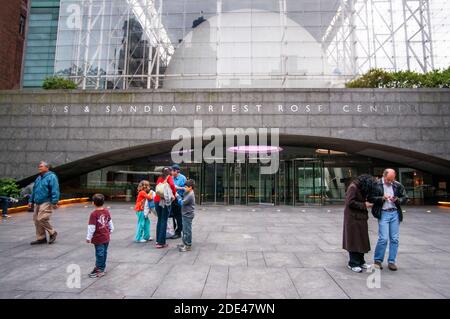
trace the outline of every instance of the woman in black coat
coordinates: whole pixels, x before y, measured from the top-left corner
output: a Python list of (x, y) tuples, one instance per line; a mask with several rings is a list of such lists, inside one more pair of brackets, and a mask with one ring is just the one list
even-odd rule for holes
[(370, 267), (365, 263), (364, 254), (370, 251), (370, 244), (368, 230), (368, 208), (372, 207), (372, 204), (367, 201), (373, 186), (373, 178), (369, 175), (361, 175), (354, 180), (349, 186), (346, 192), (344, 215), (343, 240), (343, 248), (349, 252), (349, 261), (348, 266), (352, 271), (359, 272)]

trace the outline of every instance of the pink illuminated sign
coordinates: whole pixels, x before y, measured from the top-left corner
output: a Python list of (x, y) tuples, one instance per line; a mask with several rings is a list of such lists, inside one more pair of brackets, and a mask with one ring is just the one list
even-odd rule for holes
[(281, 152), (283, 149), (280, 147), (275, 146), (257, 145), (250, 145), (246, 146), (238, 146), (228, 147), (227, 151), (236, 153), (257, 154), (267, 154)]

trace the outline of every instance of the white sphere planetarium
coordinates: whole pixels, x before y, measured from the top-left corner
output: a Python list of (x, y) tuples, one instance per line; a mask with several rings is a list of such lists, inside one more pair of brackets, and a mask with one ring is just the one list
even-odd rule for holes
[(318, 88), (331, 87), (336, 84), (325, 75), (332, 73), (320, 44), (307, 30), (292, 20), (277, 13), (258, 10), (238, 10), (217, 15), (207, 19), (187, 34), (178, 46), (167, 67), (163, 87), (168, 89), (185, 88), (254, 88), (277, 87), (284, 88), (297, 87)]

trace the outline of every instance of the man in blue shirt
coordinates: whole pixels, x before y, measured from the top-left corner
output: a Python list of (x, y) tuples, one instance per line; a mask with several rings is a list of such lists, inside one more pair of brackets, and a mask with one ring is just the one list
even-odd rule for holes
[[(171, 237), (171, 239), (176, 239), (181, 237), (182, 229), (182, 218), (181, 207), (176, 199), (172, 204), (171, 210), (172, 210), (173, 219), (175, 232), (174, 236)], [(185, 191), (185, 184), (187, 179), (180, 171), (180, 167), (177, 163), (172, 166), (172, 177), (178, 194), (182, 197)]]
[(59, 185), (57, 176), (49, 170), (49, 164), (44, 161), (40, 162), (38, 167), (40, 174), (36, 179), (34, 184), (32, 193), (29, 200), (29, 208), (34, 204), (34, 212), (33, 219), (35, 224), (37, 240), (30, 243), (32, 245), (43, 244), (47, 243), (46, 232), (49, 234), (49, 244), (55, 243), (57, 233), (50, 224), (50, 218), (52, 213), (52, 209), (57, 209), (60, 196)]

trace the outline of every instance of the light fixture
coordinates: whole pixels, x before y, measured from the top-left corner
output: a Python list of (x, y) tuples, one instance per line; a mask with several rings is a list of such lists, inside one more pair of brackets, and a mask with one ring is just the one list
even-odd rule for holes
[(257, 145), (247, 145), (243, 146), (236, 146), (230, 147), (226, 150), (229, 152), (237, 153), (252, 154), (265, 154), (278, 153), (282, 151), (283, 150), (282, 148), (277, 146)]
[(194, 152), (194, 149), (183, 149), (176, 151), (172, 151), (171, 154), (185, 154)]
[(346, 154), (348, 153), (339, 151), (324, 149), (316, 149), (316, 151), (314, 151), (318, 154), (325, 155), (348, 155)]

